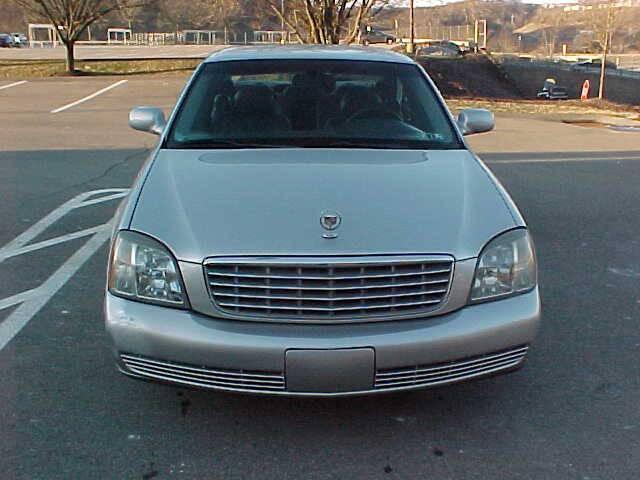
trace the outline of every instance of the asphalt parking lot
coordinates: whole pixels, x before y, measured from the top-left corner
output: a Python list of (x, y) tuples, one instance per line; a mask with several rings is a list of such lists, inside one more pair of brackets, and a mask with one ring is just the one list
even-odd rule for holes
[(578, 127), (514, 116), (499, 116), (496, 131), (470, 140), (515, 199), (530, 224), (538, 251), (544, 316), (542, 329), (524, 368), (511, 375), (432, 390), (373, 397), (320, 400), (253, 397), (189, 390), (127, 379), (115, 371), (101, 315), (109, 221), (156, 138), (127, 128), (127, 113), (133, 105), (157, 105), (169, 111), (185, 81), (185, 75), (116, 77), (62, 78), (24, 82), (0, 82), (0, 195), (0, 478), (13, 479), (126, 478), (197, 478), (580, 479), (637, 479), (640, 468), (640, 376), (637, 365), (640, 354), (640, 187), (640, 134)]

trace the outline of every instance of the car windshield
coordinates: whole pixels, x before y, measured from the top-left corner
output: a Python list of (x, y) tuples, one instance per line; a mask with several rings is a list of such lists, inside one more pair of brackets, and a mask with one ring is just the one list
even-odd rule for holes
[(287, 60), (218, 61), (204, 64), (194, 79), (179, 109), (165, 143), (165, 148), (226, 148), (289, 147), (455, 149), (464, 148), (442, 104), (418, 67), (410, 64), (367, 61)]

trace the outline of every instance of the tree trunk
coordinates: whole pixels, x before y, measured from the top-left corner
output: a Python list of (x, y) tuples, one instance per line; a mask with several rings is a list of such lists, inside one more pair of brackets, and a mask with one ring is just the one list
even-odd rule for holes
[(66, 53), (66, 67), (67, 73), (71, 74), (75, 74), (75, 58), (74, 53), (75, 41), (70, 41), (65, 43)]

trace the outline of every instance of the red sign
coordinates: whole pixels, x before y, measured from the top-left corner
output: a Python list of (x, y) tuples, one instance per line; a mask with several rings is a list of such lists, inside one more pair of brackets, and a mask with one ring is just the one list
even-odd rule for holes
[(583, 101), (588, 99), (589, 92), (590, 88), (590, 83), (588, 79), (584, 81), (582, 88), (581, 97), (580, 97)]

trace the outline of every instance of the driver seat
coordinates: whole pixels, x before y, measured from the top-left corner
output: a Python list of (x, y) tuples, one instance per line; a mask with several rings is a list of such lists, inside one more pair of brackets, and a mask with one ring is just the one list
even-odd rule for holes
[(345, 124), (348, 120), (360, 111), (375, 109), (382, 106), (382, 101), (379, 95), (373, 89), (366, 87), (355, 87), (347, 90), (340, 100), (340, 115), (327, 120), (327, 128), (335, 129), (340, 127)]

